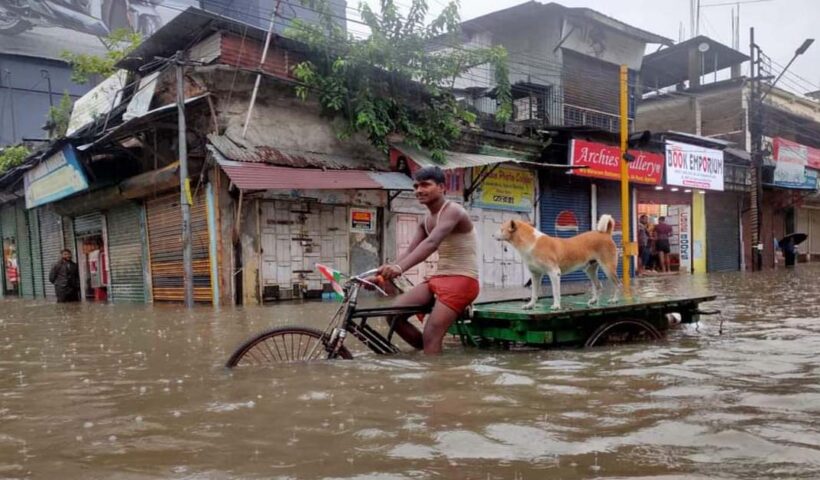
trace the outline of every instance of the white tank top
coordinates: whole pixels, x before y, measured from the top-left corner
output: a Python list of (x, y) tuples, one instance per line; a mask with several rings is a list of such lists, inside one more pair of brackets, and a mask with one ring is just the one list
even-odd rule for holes
[[(439, 255), (438, 265), (434, 276), (460, 275), (478, 279), (478, 243), (474, 227), (469, 232), (461, 233), (452, 232), (443, 239), (437, 250)], [(451, 201), (447, 200), (436, 215), (436, 226), (441, 214)], [(429, 237), (430, 232), (427, 224), (428, 214), (424, 219), (424, 229)]]

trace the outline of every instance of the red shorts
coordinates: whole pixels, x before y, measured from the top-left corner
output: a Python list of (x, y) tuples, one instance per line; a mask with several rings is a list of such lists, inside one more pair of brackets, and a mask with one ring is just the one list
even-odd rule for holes
[(463, 312), (479, 295), (479, 282), (475, 278), (458, 275), (444, 275), (440, 276), (434, 276), (427, 280), (430, 291), (435, 295), (436, 299), (457, 313)]

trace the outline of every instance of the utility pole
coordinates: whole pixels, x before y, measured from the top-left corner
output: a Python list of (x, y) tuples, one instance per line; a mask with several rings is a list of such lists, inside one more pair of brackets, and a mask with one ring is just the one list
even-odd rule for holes
[(763, 244), (761, 240), (762, 221), (761, 208), (762, 186), (762, 136), (760, 96), (761, 92), (760, 79), (760, 48), (755, 44), (754, 35), (754, 27), (750, 29), (750, 86), (749, 115), (750, 149), (752, 163), (751, 176), (752, 187), (751, 196), (751, 232), (752, 254), (752, 271), (760, 271), (762, 267), (762, 256)]
[(622, 272), (623, 283), (626, 294), (630, 295), (631, 278), (630, 273), (631, 259), (634, 255), (630, 232), (629, 199), (629, 177), (627, 157), (629, 129), (628, 106), (628, 69), (627, 65), (621, 65), (619, 78), (620, 88), (620, 155), (621, 203), (622, 243), (623, 249)]
[(178, 119), (178, 139), (180, 179), (180, 205), (182, 213), (183, 272), (184, 296), (184, 303), (187, 308), (192, 308), (194, 304), (192, 255), (192, 240), (190, 216), (190, 208), (192, 201), (188, 174), (187, 151), (187, 132), (185, 110), (185, 100), (183, 70), (185, 66), (185, 56), (183, 51), (178, 51), (175, 56), (176, 68)]

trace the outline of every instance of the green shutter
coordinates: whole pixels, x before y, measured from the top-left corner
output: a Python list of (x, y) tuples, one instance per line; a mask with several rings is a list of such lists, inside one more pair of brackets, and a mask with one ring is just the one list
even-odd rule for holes
[(31, 298), (34, 296), (33, 270), (32, 263), (31, 247), (27, 214), (23, 202), (19, 202), (16, 206), (16, 220), (17, 232), (18, 268), (20, 280), (20, 292), (22, 297)]
[(45, 298), (45, 285), (46, 279), (44, 279), (40, 229), (38, 214), (36, 209), (26, 210), (26, 212), (29, 228), (30, 243), (31, 247), (32, 276), (34, 291), (34, 296), (38, 298)]

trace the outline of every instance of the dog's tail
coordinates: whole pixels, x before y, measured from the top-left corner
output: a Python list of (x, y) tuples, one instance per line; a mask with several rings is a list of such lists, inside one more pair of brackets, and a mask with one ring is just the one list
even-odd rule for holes
[(601, 233), (612, 234), (615, 226), (615, 222), (612, 216), (608, 214), (605, 214), (601, 216), (599, 221), (597, 225), (597, 231)]

